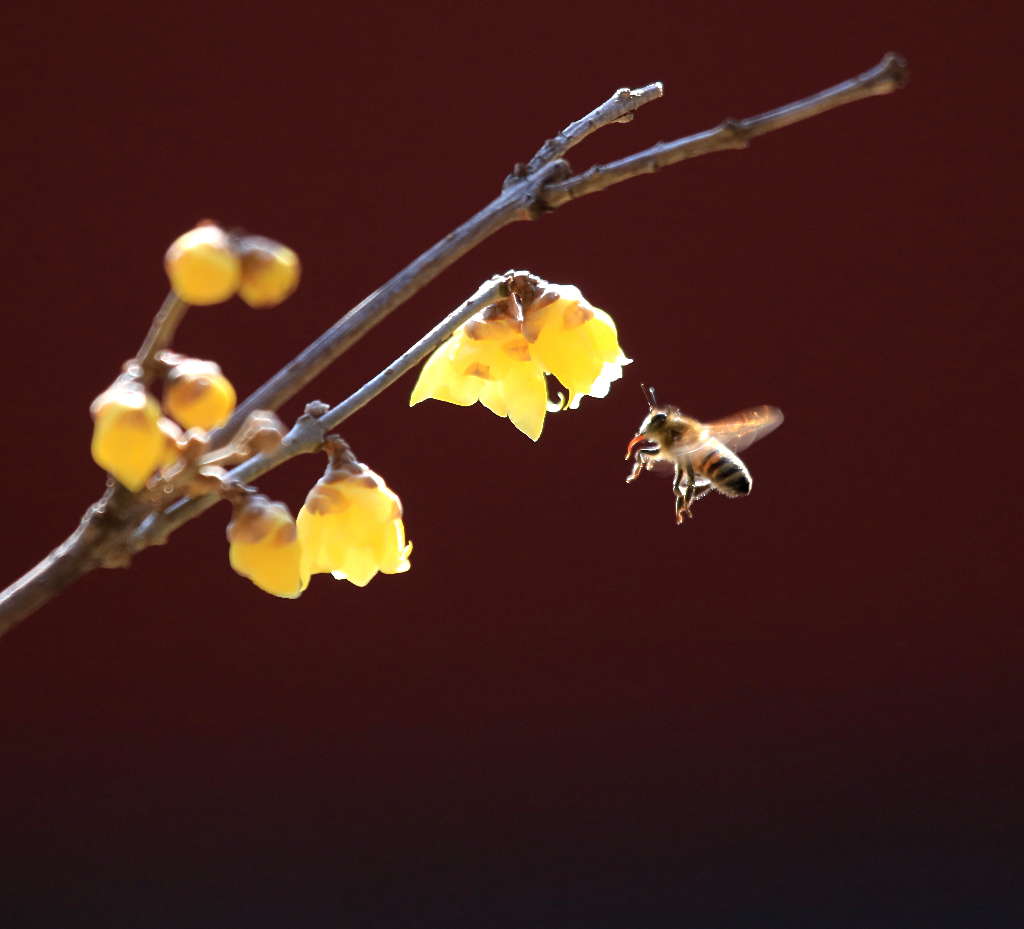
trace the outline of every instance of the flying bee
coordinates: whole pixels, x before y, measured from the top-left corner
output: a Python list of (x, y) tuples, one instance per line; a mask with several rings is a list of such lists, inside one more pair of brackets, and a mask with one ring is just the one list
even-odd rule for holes
[(685, 516), (693, 516), (691, 505), (715, 489), (729, 498), (750, 494), (752, 477), (737, 453), (778, 427), (783, 422), (783, 414), (776, 407), (764, 405), (748, 409), (709, 423), (703, 423), (685, 415), (675, 406), (658, 404), (653, 387), (641, 386), (649, 406), (649, 413), (628, 445), (625, 458), (634, 457), (634, 465), (626, 481), (633, 482), (644, 469), (652, 470), (662, 461), (674, 466), (673, 486), (676, 522), (681, 525)]

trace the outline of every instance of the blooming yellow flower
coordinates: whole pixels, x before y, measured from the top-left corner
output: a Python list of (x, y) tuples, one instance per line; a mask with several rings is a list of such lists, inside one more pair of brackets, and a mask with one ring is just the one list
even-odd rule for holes
[(478, 401), (497, 415), (507, 417), (535, 442), (540, 436), (549, 402), (544, 374), (551, 373), (569, 390), (568, 408), (577, 408), (582, 396), (606, 397), (612, 381), (621, 377), (623, 365), (629, 362), (619, 347), (615, 323), (607, 313), (589, 304), (576, 287), (549, 284), (533, 277), (532, 302), (522, 311), (513, 297), (490, 305), (457, 330), (425, 363), (410, 398), (410, 406), (431, 398), (466, 406)]
[(263, 494), (249, 494), (237, 505), (232, 520), (227, 528), (230, 564), (235, 571), (266, 592), (283, 598), (297, 598), (306, 586), (300, 567), (300, 550), (295, 522), (284, 503), (271, 501)]
[(430, 398), (467, 406), (479, 401), (498, 416), (508, 416), (516, 427), (536, 441), (541, 432), (547, 405), (547, 391), (543, 372), (531, 358), (528, 344), (522, 333), (521, 320), (514, 316), (510, 304), (498, 304), (479, 313), (463, 326), (427, 360), (410, 398), (410, 406)]
[(90, 408), (94, 423), (91, 451), (94, 461), (132, 492), (137, 492), (167, 457), (167, 437), (160, 424), (161, 419), (159, 405), (138, 381), (124, 378), (117, 381), (95, 399)]
[(412, 545), (406, 541), (400, 500), (378, 475), (357, 461), (339, 439), (329, 450), (332, 458), (325, 474), (310, 491), (297, 519), (297, 527), (302, 550), (302, 572), (305, 583), (313, 573), (331, 573), (336, 579), (346, 579), (360, 587), (365, 586), (379, 572), (394, 574), (409, 571)]
[(530, 345), (531, 356), (548, 372), (554, 375), (569, 391), (568, 409), (578, 408), (582, 396), (603, 397), (608, 394), (611, 382), (622, 377), (622, 366), (630, 362), (619, 347), (616, 325), (608, 313), (589, 304), (576, 287), (569, 285), (548, 285), (547, 293), (557, 295), (549, 302), (539, 300), (525, 311), (524, 334)]
[(163, 398), (164, 410), (186, 429), (197, 428), (209, 431), (226, 421), (235, 407), (236, 397), (235, 390), (216, 363), (197, 359), (185, 359), (172, 367), (167, 376)]
[(260, 236), (245, 236), (237, 243), (241, 262), (241, 282), (238, 296), (252, 308), (265, 308), (277, 306), (291, 294), (298, 286), (301, 270), (298, 256), (292, 249), (271, 239)]
[(172, 288), (182, 301), (197, 306), (214, 304), (225, 301), (235, 294), (241, 282), (241, 263), (229, 236), (222, 228), (210, 223), (204, 223), (178, 237), (167, 250), (165, 257), (165, 268)]

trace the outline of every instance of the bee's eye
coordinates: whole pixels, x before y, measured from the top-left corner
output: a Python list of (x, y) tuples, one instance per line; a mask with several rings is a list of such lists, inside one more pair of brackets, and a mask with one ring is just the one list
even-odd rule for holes
[(667, 418), (666, 413), (656, 413), (651, 416), (649, 420), (649, 428), (657, 428), (663, 425)]

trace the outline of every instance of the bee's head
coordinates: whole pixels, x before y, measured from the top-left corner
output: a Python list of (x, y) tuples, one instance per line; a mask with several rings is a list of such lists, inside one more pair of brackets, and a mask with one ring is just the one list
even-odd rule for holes
[(626, 459), (630, 457), (637, 445), (643, 442), (659, 442), (668, 418), (668, 408), (659, 406), (655, 394), (654, 388), (643, 384), (641, 386), (644, 396), (648, 403), (649, 412), (640, 425), (637, 433), (631, 440), (627, 448)]

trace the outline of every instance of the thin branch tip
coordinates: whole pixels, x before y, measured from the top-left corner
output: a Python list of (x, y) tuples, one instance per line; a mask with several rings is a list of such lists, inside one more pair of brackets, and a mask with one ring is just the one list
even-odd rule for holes
[(899, 53), (890, 51), (884, 55), (878, 67), (881, 71), (892, 83), (891, 87), (880, 92), (885, 93), (904, 88), (908, 85), (910, 78), (909, 64), (906, 58)]

